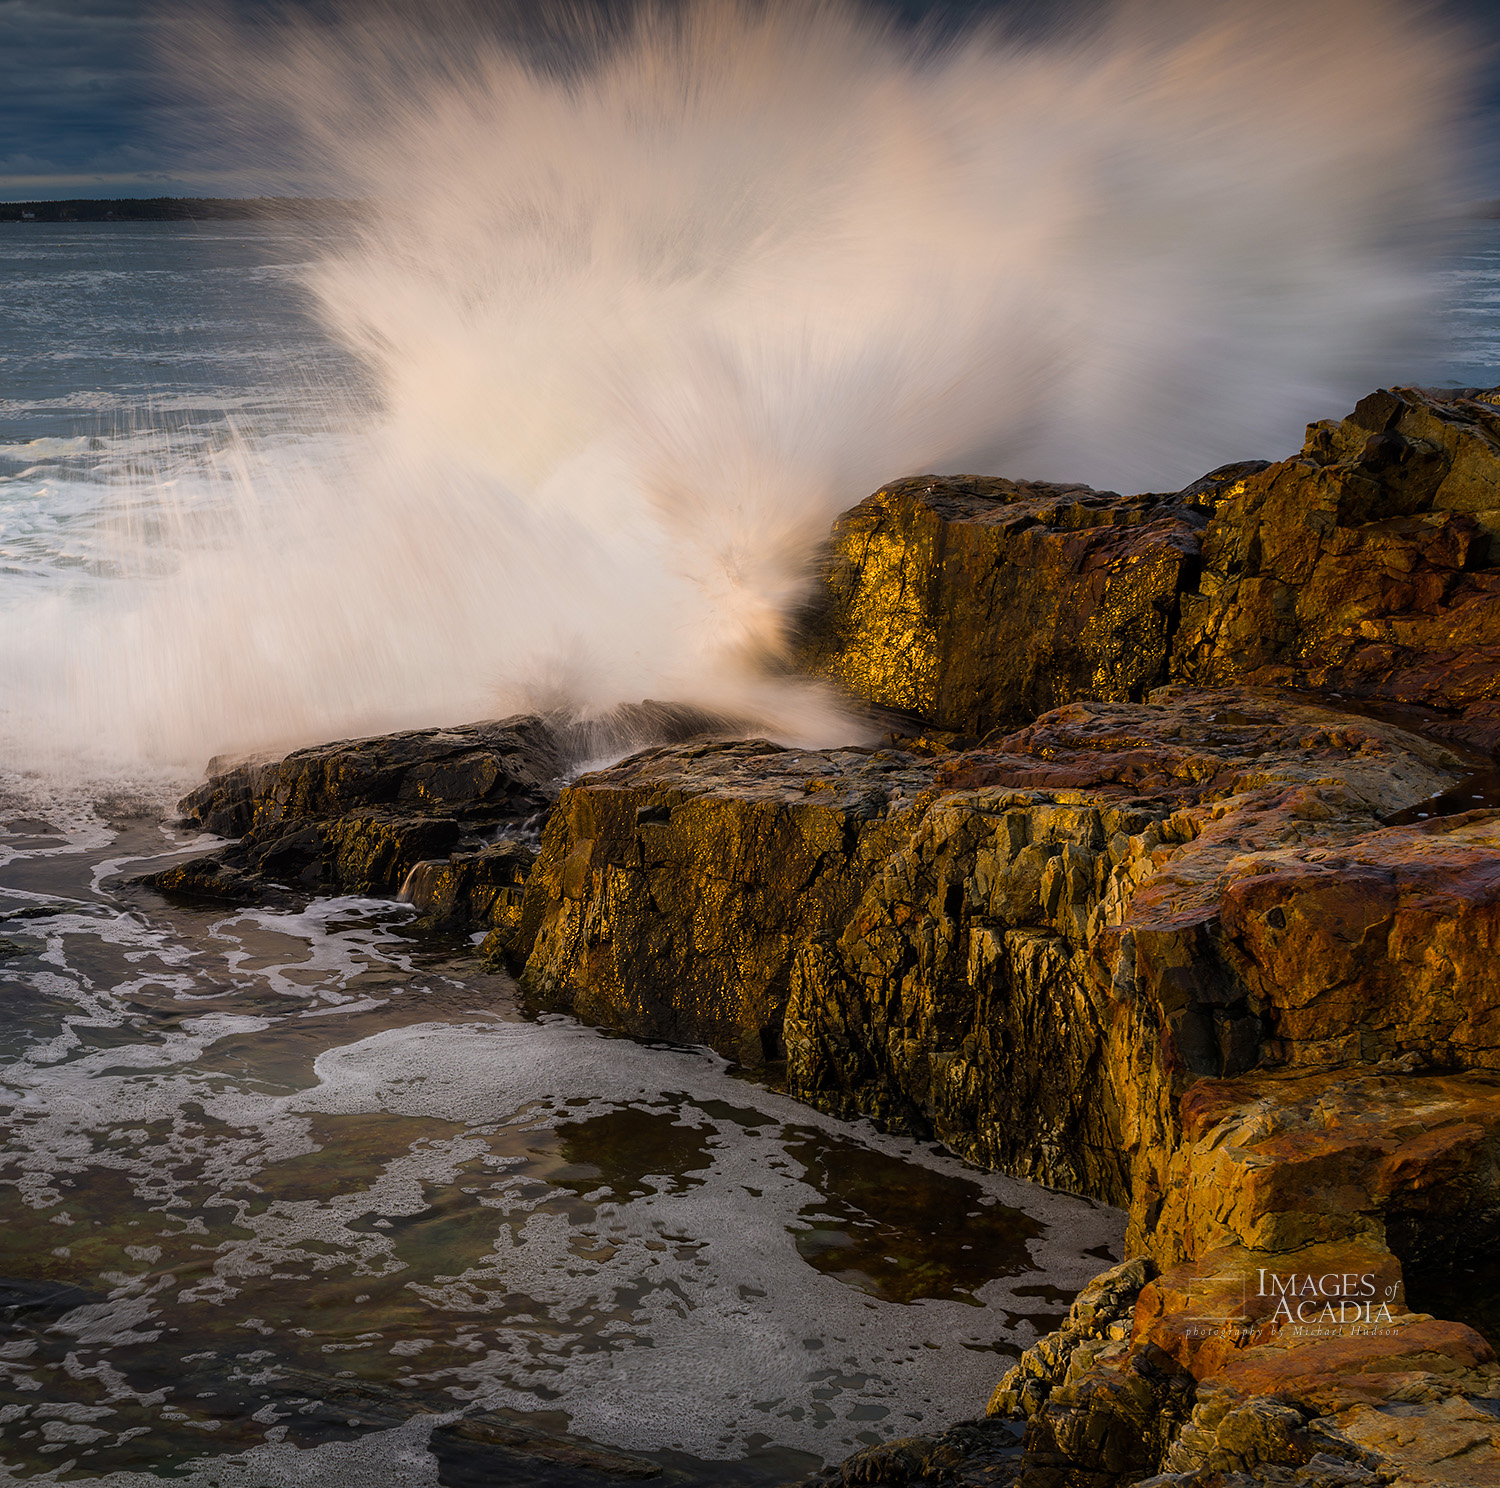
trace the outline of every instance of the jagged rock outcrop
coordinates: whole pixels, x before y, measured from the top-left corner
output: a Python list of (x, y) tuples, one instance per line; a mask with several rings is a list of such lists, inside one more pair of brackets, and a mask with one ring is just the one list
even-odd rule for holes
[(1117, 1265), (1096, 1277), (1077, 1295), (1061, 1328), (1043, 1337), (1024, 1352), (996, 1387), (988, 1408), (991, 1415), (1035, 1418), (1046, 1405), (1054, 1390), (1083, 1373), (1102, 1356), (1114, 1357), (1124, 1355), (1139, 1294), (1158, 1268), (1148, 1258), (1138, 1257)]
[(810, 671), (832, 677), (866, 700), (977, 737), (1002, 724), (1015, 724), (1077, 697), (1130, 700), (1164, 679), (1179, 596), (1197, 576), (1200, 514), (1173, 499), (995, 478), (921, 476), (886, 487), (837, 520), (831, 537), (825, 589), (807, 621), (803, 660)]
[(838, 520), (832, 536), (825, 584), (805, 626), (803, 660), (860, 697), (975, 737), (1075, 698), (1137, 700), (1170, 678), (1209, 686), (1238, 682), (1306, 688), (1424, 705), (1448, 714), (1451, 735), (1485, 749), (1500, 749), (1500, 410), (1494, 393), (1463, 396), (1406, 388), (1372, 394), (1346, 420), (1312, 425), (1303, 451), (1287, 461), (1227, 466), (1173, 496), (1129, 496), (976, 477), (919, 477), (886, 487)]
[[(986, 747), (926, 757), (905, 751), (793, 751), (762, 743), (657, 750), (578, 781), (559, 800), (528, 886), (517, 948), (531, 995), (632, 1032), (698, 1039), (755, 1065), (785, 1046), (787, 1089), (826, 1108), (933, 1134), (972, 1159), (1128, 1206), (1130, 1245), (1159, 1268), (1125, 1319), (1111, 1311), (1101, 1340), (1072, 1336), (1031, 1422), (1025, 1459), (1036, 1483), (1099, 1488), (1156, 1471), (1208, 1378), (1255, 1400), (1302, 1380), (1306, 1419), (1377, 1401), (1382, 1362), (1418, 1357), (1471, 1376), (1494, 1357), (1470, 1327), (1411, 1314), (1400, 1291), (1403, 1261), (1419, 1267), (1462, 1244), (1490, 1246), (1500, 1200), (1500, 811), (1483, 810), (1386, 825), (1463, 776), (1468, 767), (1442, 745), (1380, 722), (1266, 690), (1168, 688), (1143, 705), (1075, 702)], [(1317, 1394), (1317, 1341), (1293, 1340), (1273, 1298), (1246, 1303), (1246, 1278), (1310, 1265), (1378, 1282), (1393, 1329), (1352, 1340), (1331, 1370), (1365, 1377), (1364, 1396)]]
[[(1269, 1304), (1256, 1311), (1264, 1266), (1227, 1289), (1211, 1265), (1162, 1275), (1151, 1261), (1137, 1258), (1103, 1274), (1081, 1293), (1063, 1327), (1029, 1347), (998, 1385), (989, 1409), (995, 1416), (1027, 1418), (1025, 1478), (1028, 1488), (1082, 1488), (1137, 1480), (1156, 1488), (1215, 1488), (1275, 1484), (1298, 1488), (1374, 1488), (1383, 1483), (1493, 1483), (1500, 1474), (1500, 1367), (1472, 1333), (1395, 1308), (1401, 1322), (1384, 1329), (1322, 1328), (1311, 1342), (1273, 1326)], [(1229, 1367), (1216, 1375), (1199, 1360), (1192, 1371), (1158, 1342), (1149, 1325), (1169, 1292), (1192, 1315), (1197, 1337), (1216, 1340), (1231, 1353)], [(1303, 1274), (1361, 1290), (1365, 1272), (1343, 1273), (1352, 1256), (1317, 1247), (1292, 1253)], [(1387, 1253), (1383, 1275), (1400, 1275)], [(1246, 1344), (1250, 1332), (1269, 1342)]]
[(432, 925), (494, 927), (496, 952), (504, 949), (519, 920), (521, 891), (535, 853), (534, 825), (557, 798), (565, 771), (580, 761), (625, 750), (642, 741), (683, 740), (725, 732), (731, 721), (688, 706), (648, 701), (591, 717), (517, 715), (503, 720), (397, 733), (304, 748), (275, 761), (210, 762), (205, 783), (178, 803), (183, 819), (212, 834), (240, 839), (231, 847), (161, 871), (143, 881), (162, 892), (192, 898), (244, 903), (287, 900), (286, 889), (306, 892), (406, 893)]
[[(466, 877), (499, 889), (520, 881), (514, 869), (521, 845), (493, 847), (496, 833), (514, 832), (555, 798), (565, 759), (556, 730), (541, 718), (523, 715), (496, 722), (395, 734), (301, 749), (278, 761), (209, 766), (209, 780), (178, 805), (185, 819), (209, 832), (241, 839), (232, 847), (155, 874), (145, 882), (166, 893), (234, 902), (260, 901), (282, 884), (301, 890), (391, 893), (399, 889), (417, 865), (463, 852), (471, 861)], [(449, 917), (469, 900), (455, 885), (443, 888)]]
[[(1373, 721), (1246, 690), (1165, 690), (1150, 705), (1072, 704), (986, 749), (925, 759), (896, 751), (834, 751), (825, 755), (761, 743), (658, 749), (581, 780), (562, 794), (528, 887), (516, 954), (535, 998), (637, 1032), (706, 1041), (754, 1065), (787, 1048), (787, 1084), (796, 1095), (933, 1133), (977, 1161), (1131, 1205), (1134, 1242), (1159, 1231), (1259, 1246), (1276, 1226), (1287, 1245), (1327, 1238), (1305, 1184), (1290, 1183), (1303, 1207), (1276, 1208), (1276, 1188), (1258, 1179), (1253, 1221), (1188, 1211), (1184, 1171), (1203, 1132), (1255, 1106), (1262, 1127), (1285, 1136), (1303, 1102), (1315, 1105), (1325, 1130), (1337, 1093), (1328, 1066), (1358, 1067), (1369, 1077), (1348, 1099), (1379, 1107), (1379, 1087), (1418, 1088), (1430, 1108), (1488, 1102), (1500, 1066), (1500, 812), (1482, 811), (1385, 827), (1381, 819), (1433, 794), (1464, 767), (1441, 747)], [(1387, 1173), (1441, 1161), (1482, 1173), (1489, 1142), (1381, 1151)], [(1340, 1197), (1327, 1201), (1340, 1225), (1366, 1210)], [(1378, 1149), (1367, 1132), (1350, 1141), (1363, 1160)], [(1201, 1137), (1221, 1166), (1224, 1134)]]
[[(838, 935), (806, 946), (793, 969), (786, 1028), (791, 1088), (832, 1107), (927, 1125), (973, 1159), (1131, 1204), (1139, 1234), (1152, 1228), (1169, 1181), (1143, 1154), (1172, 1149), (1184, 1079), (1417, 1053), (1477, 1068), (1496, 1063), (1495, 1020), (1500, 994), (1492, 957), (1500, 823), (1492, 812), (1384, 828), (1380, 818), (1441, 786), (1457, 767), (1440, 749), (1372, 722), (1249, 693), (1164, 691), (1151, 707), (1074, 703), (989, 749), (943, 759), (933, 769), (935, 791)], [(1456, 959), (1422, 962), (1434, 920)]]
[(462, 929), (478, 925), (491, 927), (486, 942), (486, 954), (503, 955), (509, 952), (519, 923), (527, 878), (538, 854), (531, 842), (505, 836), (498, 841), (471, 851), (454, 853), (450, 857), (422, 859), (409, 872), (402, 885), (403, 896), (416, 906), (429, 925)]
[(1185, 597), (1171, 661), (1173, 676), (1202, 684), (1243, 680), (1424, 704), (1457, 714), (1454, 734), (1493, 749), (1500, 744), (1500, 410), (1493, 394), (1460, 398), (1402, 388), (1365, 397), (1346, 420), (1312, 425), (1302, 453), (1198, 498), (1211, 515), (1202, 540), (1203, 567), (1197, 593)]

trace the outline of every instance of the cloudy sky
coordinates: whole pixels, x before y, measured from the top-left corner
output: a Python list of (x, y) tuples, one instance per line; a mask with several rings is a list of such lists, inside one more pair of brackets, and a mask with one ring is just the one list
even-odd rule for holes
[[(299, 180), (253, 167), (219, 126), (211, 108), (193, 96), (192, 79), (162, 63), (163, 9), (155, 0), (0, 0), (0, 200), (52, 199), (83, 196), (248, 195), (299, 190)], [(1027, 10), (1046, 13), (1050, 0), (883, 0), (886, 7), (909, 15)], [(1500, 0), (1448, 0), (1444, 8), (1471, 23), (1476, 32), (1500, 42)], [(1487, 144), (1481, 149), (1475, 194), (1500, 196), (1500, 152)], [(324, 0), (223, 0), (254, 25), (275, 3), (308, 10)], [(1486, 67), (1485, 103), (1500, 112), (1500, 68), (1491, 57)], [(622, 0), (591, 0), (605, 7)]]
[(167, 146), (164, 137), (175, 110), (154, 63), (144, 5), (137, 0), (0, 0), (0, 198), (9, 200), (109, 194), (146, 195), (177, 186), (181, 151)]

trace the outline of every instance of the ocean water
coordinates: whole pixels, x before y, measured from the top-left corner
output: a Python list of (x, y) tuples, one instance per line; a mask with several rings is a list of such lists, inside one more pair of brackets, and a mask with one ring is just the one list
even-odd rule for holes
[(1438, 275), (1444, 296), (1440, 319), (1439, 353), (1418, 369), (1421, 385), (1493, 388), (1500, 380), (1500, 220), (1483, 219), (1467, 222), (1454, 229), (1446, 262)]
[(0, 242), (0, 287), (6, 314), (0, 322), (0, 553), (5, 579), (0, 602), (14, 605), (19, 594), (84, 569), (102, 577), (124, 534), (103, 535), (115, 515), (132, 507), (168, 509), (176, 486), (219, 474), (227, 451), (329, 439), (349, 428), (350, 390), (359, 384), (353, 360), (317, 329), (299, 279), (320, 247), (309, 235), (248, 224), (13, 225)]
[[(320, 901), (301, 914), (173, 907), (126, 880), (203, 844), (171, 824), (170, 806), (215, 746), (235, 747), (244, 714), (217, 711), (217, 683), (237, 652), (261, 655), (287, 692), (319, 698), (322, 673), (299, 674), (289, 636), (328, 615), (296, 590), (239, 577), (233, 625), (195, 668), (163, 679), (138, 652), (118, 694), (99, 687), (97, 662), (156, 591), (180, 589), (192, 557), (263, 541), (256, 561), (292, 563), (287, 510), (353, 472), (391, 390), (321, 325), (307, 275), (338, 246), (274, 225), (0, 227), (0, 620), (9, 688), (0, 709), (0, 1279), (0, 1481), (251, 1485), (593, 1481), (568, 1467), (477, 1457), (444, 1429), (474, 1410), (653, 1457), (684, 1481), (777, 1482), (864, 1444), (976, 1413), (1011, 1354), (1053, 1325), (1076, 1286), (1121, 1252), (1119, 1213), (967, 1168), (939, 1151), (819, 1117), (739, 1078), (712, 1054), (612, 1039), (564, 1020), (526, 1021), (505, 978), (482, 974), (467, 947), (416, 933), (402, 905), (357, 899)], [(1500, 223), (1461, 225), (1442, 274), (1439, 355), (1383, 369), (1373, 383), (1500, 383)], [(400, 589), (348, 617), (373, 679), (403, 661)], [(193, 729), (110, 731), (111, 712), (150, 683)], [(290, 712), (305, 734), (326, 717), (388, 721), (354, 682), (333, 713)], [(366, 541), (363, 487), (343, 490), (343, 536), (318, 527), (316, 543)], [(51, 734), (33, 716), (39, 698), (62, 699)], [(97, 749), (75, 733), (80, 719), (99, 722)], [(485, 711), (482, 687), (452, 704)]]

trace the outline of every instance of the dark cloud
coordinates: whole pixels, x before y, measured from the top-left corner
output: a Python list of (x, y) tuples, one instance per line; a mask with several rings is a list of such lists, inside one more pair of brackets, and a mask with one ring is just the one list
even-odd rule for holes
[(0, 0), (0, 176), (5, 194), (14, 196), (22, 181), (137, 173), (159, 166), (145, 127), (151, 112), (151, 73), (142, 43), (145, 29), (143, 7), (128, 0)]
[[(195, 90), (190, 61), (168, 61), (175, 15), (192, 14), (156, 0), (0, 0), (0, 200), (41, 199), (75, 196), (220, 195), (294, 189), (297, 183), (274, 177), (237, 156), (210, 101)], [(224, 8), (255, 24), (269, 9), (255, 0)]]
[[(171, 64), (173, 24), (169, 0), (0, 0), (0, 199), (163, 194), (241, 195), (298, 190), (299, 179), (256, 163), (229, 133), (209, 98), (195, 91), (190, 48), (178, 48)], [(999, 17), (1031, 25), (1100, 0), (877, 0), (879, 7), (906, 24), (941, 33), (980, 19)], [(1493, 144), (1492, 118), (1500, 109), (1500, 72), (1494, 57), (1500, 38), (1500, 6), (1485, 0), (1450, 0), (1444, 11), (1462, 18), (1488, 50), (1480, 92), (1485, 114), (1473, 129), (1477, 161), (1490, 194), (1500, 194), (1500, 149)], [(343, 0), (221, 0), (221, 9), (252, 32), (290, 14), (316, 19), (349, 10)], [(451, 3), (495, 14), (540, 16), (544, 7), (529, 0), (411, 0), (412, 12), (429, 21)], [(592, 9), (616, 17), (629, 10), (633, 0), (592, 0)], [(174, 14), (190, 18), (194, 10), (178, 8)]]

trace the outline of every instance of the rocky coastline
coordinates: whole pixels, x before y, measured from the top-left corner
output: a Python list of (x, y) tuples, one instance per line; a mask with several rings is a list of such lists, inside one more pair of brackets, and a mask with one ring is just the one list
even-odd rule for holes
[(1178, 493), (1131, 495), (984, 477), (918, 477), (883, 488), (834, 524), (820, 593), (803, 618), (797, 663), (899, 722), (883, 743), (811, 752), (738, 737), (725, 721), (647, 704), (604, 726), (619, 764), (565, 780), (588, 748), (555, 719), (523, 718), (322, 746), (273, 761), (220, 767), (181, 806), (185, 818), (236, 843), (149, 879), (159, 892), (229, 902), (342, 890), (407, 894), (431, 924), (487, 933), (483, 953), (512, 967), (529, 1002), (641, 1036), (708, 1044), (821, 1108), (931, 1135), (972, 1161), (1119, 1205), (1129, 1213), (1128, 1258), (1080, 1294), (1063, 1329), (1038, 1341), (997, 1384), (988, 1420), (863, 1451), (818, 1479), (826, 1485), (1023, 1482), (1030, 1488), (1500, 1482), (1500, 870), (1500, 393), (1372, 393), (1344, 420), (1313, 425), (1298, 456), (1221, 468)]

